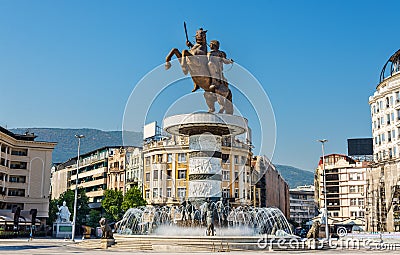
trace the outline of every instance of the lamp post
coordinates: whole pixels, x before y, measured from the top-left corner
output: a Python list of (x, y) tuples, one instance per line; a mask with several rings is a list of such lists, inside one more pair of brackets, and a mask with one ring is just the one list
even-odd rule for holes
[(320, 139), (322, 140), (318, 140), (318, 142), (321, 142), (322, 146), (322, 156), (323, 174), (323, 183), (324, 203), (324, 207), (326, 215), (325, 224), (325, 231), (326, 237), (329, 243), (329, 232), (328, 217), (327, 200), (326, 181), (326, 176), (325, 161), (324, 148), (324, 144), (329, 141), (325, 139)]
[(71, 238), (73, 242), (75, 241), (75, 237), (76, 221), (77, 202), (78, 184), (78, 177), (79, 167), (80, 149), (81, 139), (85, 137), (84, 135), (75, 135), (75, 136), (78, 140), (78, 151), (77, 160), (76, 179), (75, 193), (74, 202), (73, 214), (72, 233), (72, 238)]

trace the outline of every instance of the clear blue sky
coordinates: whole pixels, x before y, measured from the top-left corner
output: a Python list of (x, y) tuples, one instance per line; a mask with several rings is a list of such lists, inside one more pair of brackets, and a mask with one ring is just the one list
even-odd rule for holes
[(132, 1), (0, 1), (0, 125), (9, 127), (64, 127), (77, 128), (86, 127), (107, 130), (120, 130), (125, 104), (135, 84), (148, 72), (163, 62), (168, 51), (173, 47), (184, 48), (183, 20), (187, 22), (190, 33), (200, 26), (208, 29), (209, 36), (221, 41), (221, 47), (235, 60), (250, 71), (263, 85), (272, 103), (277, 123), (277, 142), (274, 162), (312, 170), (316, 167), (321, 149), (315, 139), (324, 138), (329, 140), (326, 149), (327, 153), (346, 153), (346, 138), (371, 137), (371, 130), (368, 97), (373, 93), (379, 79), (380, 70), (388, 57), (400, 47), (399, 20), (400, 1), (231, 1), (225, 4), (220, 1), (200, 2), (189, 7), (188, 1), (162, 1), (155, 3)]

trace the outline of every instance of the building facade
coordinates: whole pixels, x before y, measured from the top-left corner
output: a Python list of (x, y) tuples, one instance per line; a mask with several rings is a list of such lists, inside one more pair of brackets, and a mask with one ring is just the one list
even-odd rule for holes
[(259, 207), (275, 207), (280, 209), (286, 218), (290, 219), (290, 210), (289, 187), (287, 183), (281, 175), (267, 157), (263, 156), (254, 156), (252, 162), (251, 174), (252, 182), (252, 192), (250, 197), (253, 202), (253, 205)]
[(22, 210), (21, 214), (29, 214), (30, 209), (37, 209), (37, 217), (44, 224), (45, 220), (48, 216), (49, 204), (50, 179), (52, 163), (52, 152), (57, 143), (35, 141), (36, 135), (28, 133), (23, 135), (15, 134), (1, 127), (0, 128), (0, 192), (2, 196), (0, 196), (0, 215), (5, 215), (11, 213), (12, 209), (18, 207)]
[[(85, 189), (86, 194), (89, 199), (89, 206), (92, 208), (98, 208), (101, 206), (101, 202), (103, 198), (104, 192), (107, 188), (107, 182), (109, 175), (109, 162), (108, 164), (109, 157), (114, 155), (121, 147), (103, 147), (81, 155), (80, 157), (78, 179), (78, 188), (82, 188)], [(52, 177), (52, 198), (59, 198), (60, 195), (68, 189), (75, 190), (76, 184), (77, 156), (61, 164), (57, 165)]]
[(369, 99), (369, 103), (371, 111), (372, 128), (373, 140), (374, 162), (367, 174), (368, 183), (367, 224), (368, 231), (400, 231), (400, 209), (399, 205), (400, 193), (400, 157), (399, 153), (400, 137), (400, 49), (388, 59), (381, 72), (380, 81), (374, 93)]
[(124, 146), (114, 151), (114, 153), (109, 155), (108, 162), (107, 185), (107, 189), (110, 189), (122, 191), (124, 195), (125, 192), (134, 186), (138, 186), (141, 190), (142, 186), (143, 160), (142, 159), (142, 148), (138, 147)]
[(110, 153), (108, 157), (107, 181), (107, 189), (115, 190), (117, 191), (121, 191), (124, 195), (125, 193), (125, 185), (126, 167), (127, 163), (126, 158), (126, 148), (122, 147), (120, 147), (120, 148), (113, 151), (113, 153)]
[(126, 176), (125, 187), (126, 191), (130, 189), (134, 186), (137, 186), (141, 191), (143, 188), (143, 160), (142, 147), (128, 147), (126, 153)]
[[(187, 200), (188, 196), (189, 174), (189, 163), (190, 157), (189, 142), (187, 137), (173, 136), (169, 139), (165, 139), (160, 141), (150, 141), (144, 145), (143, 149), (144, 169), (143, 181), (144, 197), (149, 204), (159, 205), (170, 204), (178, 204), (183, 200)], [(221, 158), (222, 162), (222, 197), (234, 204), (252, 204), (252, 199), (251, 194), (252, 190), (251, 179), (251, 160), (252, 154), (248, 145), (237, 140), (230, 138), (231, 139), (224, 139), (222, 146), (222, 154)]]
[[(325, 155), (325, 160), (327, 203), (327, 207), (329, 216), (336, 220), (341, 221), (349, 219), (364, 219), (365, 215), (366, 191), (367, 184), (366, 175), (370, 162), (366, 161), (356, 161), (348, 156), (339, 154), (331, 154), (329, 155)], [(319, 208), (324, 208), (325, 204), (325, 198), (323, 190), (323, 170), (322, 157), (321, 157), (315, 173), (314, 186), (315, 184), (315, 200)]]
[(290, 219), (298, 223), (299, 224), (303, 224), (307, 222), (316, 216), (318, 212), (314, 197), (315, 188), (311, 185), (306, 185), (304, 186), (299, 186), (295, 188), (289, 190), (290, 196)]

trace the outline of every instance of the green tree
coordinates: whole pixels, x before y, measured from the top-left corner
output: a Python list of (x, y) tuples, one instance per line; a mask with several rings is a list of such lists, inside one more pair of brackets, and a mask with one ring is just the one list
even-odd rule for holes
[(127, 191), (123, 199), (122, 206), (122, 210), (125, 212), (130, 208), (142, 206), (146, 205), (146, 200), (144, 199), (140, 190), (137, 186), (135, 186), (133, 187)]
[(122, 206), (123, 196), (122, 191), (112, 190), (105, 190), (104, 195), (104, 197), (102, 201), (102, 206), (105, 211), (107, 214), (108, 218), (114, 221), (118, 221), (122, 216), (122, 211), (121, 204)]
[(87, 222), (87, 225), (94, 228), (99, 226), (99, 222), (102, 216), (101, 215), (100, 211), (92, 209), (91, 209), (89, 213), (89, 218)]
[(57, 217), (56, 212), (57, 214), (58, 210), (57, 205), (60, 204), (60, 203), (58, 199), (53, 199), (49, 201), (49, 216), (46, 221), (47, 226), (48, 225), (51, 225), (56, 221)]

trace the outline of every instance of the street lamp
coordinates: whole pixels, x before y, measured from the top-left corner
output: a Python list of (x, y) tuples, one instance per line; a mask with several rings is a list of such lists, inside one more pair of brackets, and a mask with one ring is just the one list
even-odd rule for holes
[(74, 201), (73, 215), (72, 236), (72, 240), (74, 243), (75, 239), (76, 219), (77, 201), (78, 183), (79, 162), (80, 154), (80, 149), (81, 139), (85, 137), (84, 135), (75, 135), (75, 136), (78, 140), (78, 150), (77, 161), (76, 180), (75, 194)]
[(318, 140), (318, 142), (321, 142), (322, 146), (322, 155), (323, 173), (323, 182), (324, 190), (323, 188), (324, 198), (324, 207), (326, 215), (325, 224), (325, 231), (326, 237), (329, 243), (329, 234), (328, 217), (327, 200), (326, 181), (326, 174), (325, 165), (325, 161), (324, 144), (329, 141), (325, 139), (320, 139), (322, 140)]

